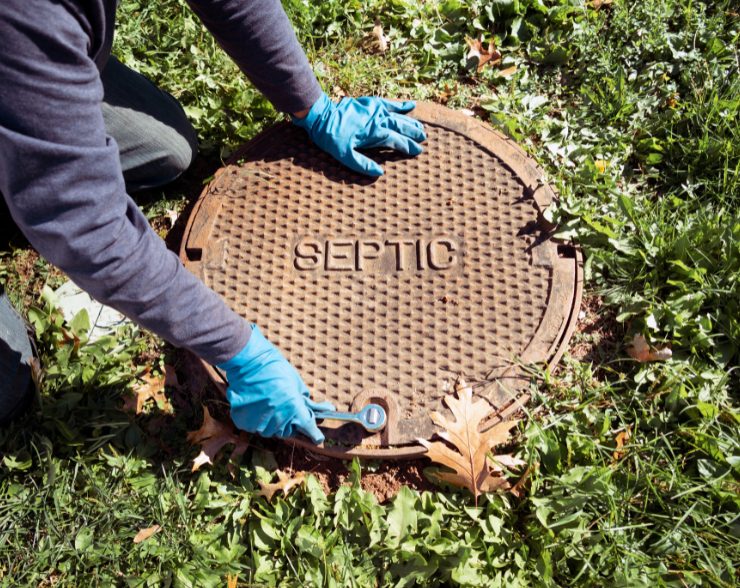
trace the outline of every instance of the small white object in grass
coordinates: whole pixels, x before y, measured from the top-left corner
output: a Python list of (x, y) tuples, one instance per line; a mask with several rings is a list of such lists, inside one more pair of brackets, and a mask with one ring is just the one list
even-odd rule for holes
[(165, 211), (165, 215), (168, 219), (170, 222), (170, 227), (174, 227), (179, 216), (178, 210), (174, 209), (166, 209)]
[(83, 309), (87, 310), (90, 321), (90, 328), (88, 332), (88, 341), (92, 342), (103, 336), (111, 334), (121, 326), (132, 322), (116, 310), (97, 301), (71, 281), (67, 281), (55, 291), (59, 306), (65, 318), (69, 322)]

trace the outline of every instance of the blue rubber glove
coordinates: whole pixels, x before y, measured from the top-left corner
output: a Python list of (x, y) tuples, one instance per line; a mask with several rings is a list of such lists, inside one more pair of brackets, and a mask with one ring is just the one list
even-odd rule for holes
[(234, 358), (217, 366), (226, 372), (228, 381), (227, 396), (231, 409), (231, 417), (238, 428), (264, 436), (286, 438), (302, 433), (318, 444), (324, 441), (324, 436), (315, 423), (314, 410), (335, 410), (330, 402), (315, 402), (310, 399), (310, 393), (297, 371), (283, 356), (278, 349), (265, 338), (256, 325), (252, 325), (252, 333), (245, 347)]
[(382, 168), (375, 162), (356, 150), (363, 148), (387, 147), (412, 156), (420, 154), (423, 150), (419, 143), (427, 138), (421, 122), (402, 114), (412, 110), (416, 106), (414, 101), (395, 102), (376, 97), (344, 98), (337, 104), (331, 101), (326, 94), (322, 94), (303, 119), (293, 118), (293, 123), (307, 131), (312, 141), (320, 148), (330, 154), (350, 169), (369, 176), (379, 176), (383, 174)]

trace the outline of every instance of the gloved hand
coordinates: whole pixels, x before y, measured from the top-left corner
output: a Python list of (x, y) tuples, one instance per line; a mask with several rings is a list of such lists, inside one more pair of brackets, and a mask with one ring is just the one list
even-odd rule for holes
[(419, 143), (427, 139), (422, 124), (418, 121), (403, 114), (413, 109), (416, 105), (414, 101), (395, 102), (376, 97), (344, 98), (337, 104), (331, 101), (326, 94), (322, 94), (303, 119), (293, 118), (293, 123), (307, 131), (311, 139), (318, 147), (327, 152), (352, 170), (371, 176), (381, 176), (384, 170), (377, 163), (355, 150), (362, 148), (388, 147), (412, 156), (420, 154), (423, 150)]
[(316, 444), (323, 442), (324, 436), (317, 426), (313, 410), (335, 410), (331, 402), (315, 402), (310, 399), (310, 393), (297, 371), (283, 356), (278, 349), (265, 338), (256, 325), (252, 325), (252, 333), (245, 347), (234, 358), (217, 366), (226, 372), (228, 381), (227, 398), (231, 407), (231, 416), (238, 428), (267, 437), (291, 437), (299, 433), (306, 435)]

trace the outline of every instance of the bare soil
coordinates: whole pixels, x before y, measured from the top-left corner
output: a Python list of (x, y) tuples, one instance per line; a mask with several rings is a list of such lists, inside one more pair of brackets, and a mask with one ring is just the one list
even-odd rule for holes
[[(380, 503), (386, 502), (397, 494), (402, 486), (407, 486), (419, 491), (434, 490), (435, 486), (424, 476), (423, 471), (429, 464), (428, 459), (414, 460), (386, 461), (369, 461), (361, 462), (362, 472), (361, 483), (363, 490), (373, 493)], [(274, 454), (280, 469), (309, 472), (317, 477), (326, 492), (335, 491), (342, 485), (348, 482), (349, 472), (345, 461), (318, 454), (281, 442), (272, 442)]]
[(616, 357), (620, 354), (625, 334), (625, 326), (616, 320), (616, 311), (605, 307), (602, 298), (595, 294), (586, 294), (583, 299), (577, 324), (576, 333), (570, 344), (569, 354), (579, 361), (588, 361), (597, 366), (603, 365)]

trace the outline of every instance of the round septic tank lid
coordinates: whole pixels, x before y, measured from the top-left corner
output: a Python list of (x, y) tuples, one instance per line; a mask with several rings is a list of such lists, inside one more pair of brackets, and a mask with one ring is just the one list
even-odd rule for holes
[[(555, 196), (534, 162), (509, 139), (477, 120), (438, 105), (422, 103), (410, 114), (424, 123), (428, 137), (421, 155), (411, 158), (383, 150), (370, 153), (386, 170), (380, 178), (360, 177), (311, 144), (304, 131), (284, 122), (268, 129), (240, 149), (204, 190), (189, 219), (181, 249), (181, 260), (239, 314), (256, 323), (299, 371), (316, 400), (331, 400), (340, 411), (356, 411), (371, 402), (385, 407), (389, 421), (380, 433), (368, 433), (356, 425), (326, 420), (321, 424), (328, 440), (319, 449), (303, 438), (295, 441), (334, 456), (407, 457), (425, 453), (417, 438), (431, 438), (436, 430), (429, 413), (447, 410), (441, 401), (461, 376), (473, 387), (474, 393), (488, 401), (499, 419), (519, 410), (527, 401), (532, 363), (553, 368), (562, 354), (574, 328), (581, 297), (581, 255), (575, 246), (552, 239), (552, 226), (542, 215)], [(206, 365), (213, 380), (223, 387), (222, 375)]]

